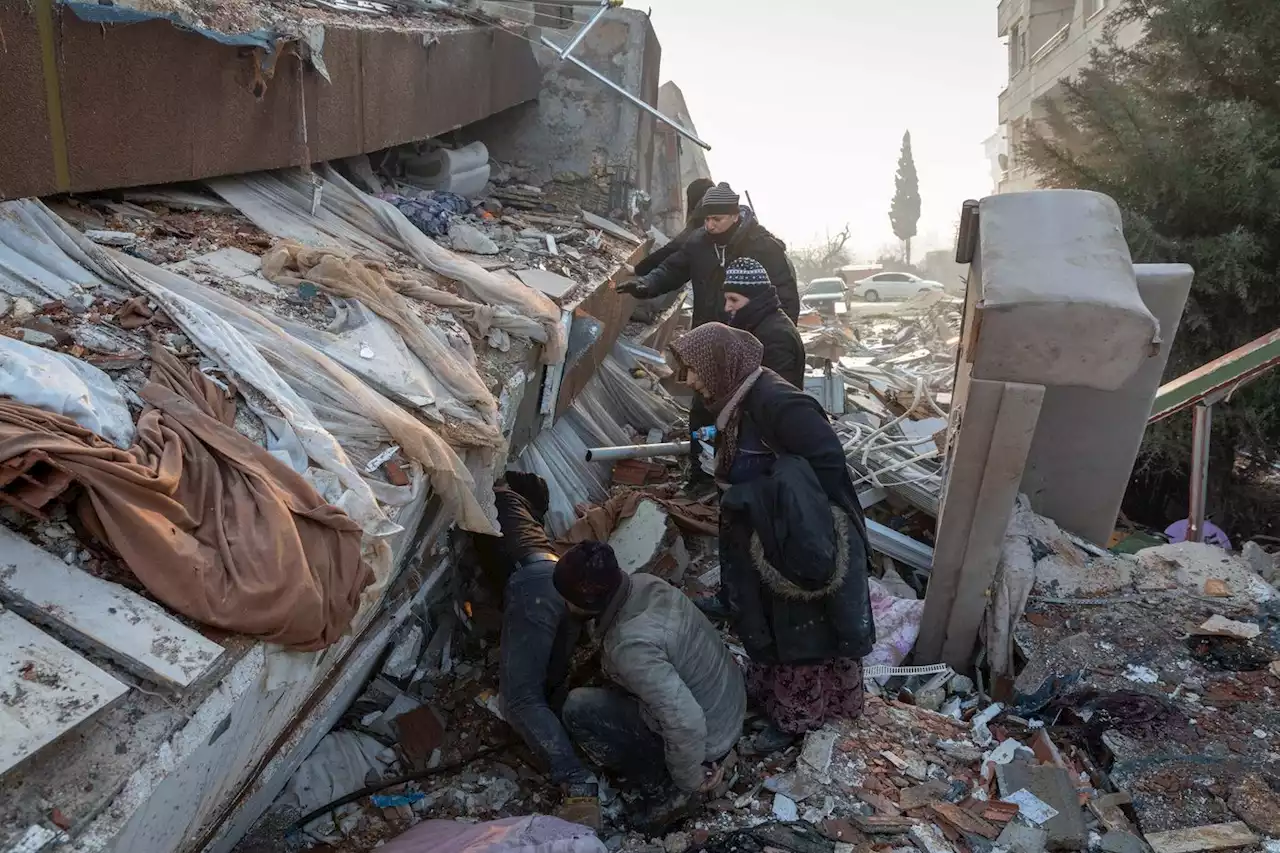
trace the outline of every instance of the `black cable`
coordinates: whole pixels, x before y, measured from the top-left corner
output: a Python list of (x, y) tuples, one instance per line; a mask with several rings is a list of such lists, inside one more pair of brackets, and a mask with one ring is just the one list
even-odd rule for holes
[(332, 801), (311, 811), (292, 823), (289, 828), (300, 827), (310, 822), (317, 817), (350, 803), (394, 786), (461, 769), (471, 763), (492, 754), (503, 751), (515, 745), (517, 740), (512, 739), (499, 744), (481, 749), (464, 759), (459, 760), (450, 764), (385, 779), (345, 796)]

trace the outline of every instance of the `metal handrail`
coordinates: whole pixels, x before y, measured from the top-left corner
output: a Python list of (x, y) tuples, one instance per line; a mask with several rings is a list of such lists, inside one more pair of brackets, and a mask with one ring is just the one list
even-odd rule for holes
[(1190, 485), (1187, 540), (1202, 542), (1206, 511), (1208, 471), (1212, 410), (1215, 404), (1228, 400), (1237, 389), (1280, 365), (1280, 328), (1161, 386), (1158, 390), (1148, 422), (1152, 424), (1190, 408), (1194, 408), (1192, 459)]

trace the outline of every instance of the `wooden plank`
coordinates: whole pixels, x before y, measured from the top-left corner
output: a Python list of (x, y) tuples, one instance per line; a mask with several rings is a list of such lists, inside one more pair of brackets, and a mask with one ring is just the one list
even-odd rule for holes
[(211, 668), (223, 651), (222, 647), (173, 619), (164, 609), (131, 591), (73, 567), (6, 528), (0, 527), (0, 602), (74, 644), (100, 652), (134, 674), (169, 687), (187, 687)]
[(1147, 835), (1146, 840), (1156, 853), (1198, 853), (1230, 849), (1257, 844), (1261, 839), (1242, 822), (1235, 822), (1175, 830)]
[(87, 720), (127, 693), (128, 687), (13, 613), (0, 611), (0, 774), (4, 773), (42, 748)]

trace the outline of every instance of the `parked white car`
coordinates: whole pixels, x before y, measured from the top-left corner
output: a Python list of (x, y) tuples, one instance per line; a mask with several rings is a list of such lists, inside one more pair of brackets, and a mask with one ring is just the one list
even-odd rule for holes
[(869, 302), (906, 300), (917, 294), (931, 290), (943, 290), (943, 285), (937, 282), (923, 279), (910, 273), (894, 272), (881, 272), (855, 282), (851, 290), (855, 297)]
[(847, 302), (846, 286), (841, 278), (832, 277), (811, 280), (800, 297), (801, 309), (811, 309), (829, 313), (835, 311), (837, 303), (842, 306)]

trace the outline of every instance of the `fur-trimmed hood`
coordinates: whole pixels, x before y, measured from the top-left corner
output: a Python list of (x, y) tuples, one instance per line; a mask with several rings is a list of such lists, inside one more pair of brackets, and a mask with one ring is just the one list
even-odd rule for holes
[(780, 596), (796, 600), (813, 601), (832, 595), (840, 589), (848, 574), (850, 562), (849, 533), (849, 519), (842, 509), (831, 506), (837, 550), (834, 570), (828, 583), (820, 589), (812, 590), (805, 589), (786, 577), (784, 573), (768, 561), (758, 532), (753, 532), (750, 552), (754, 567), (765, 584)]

